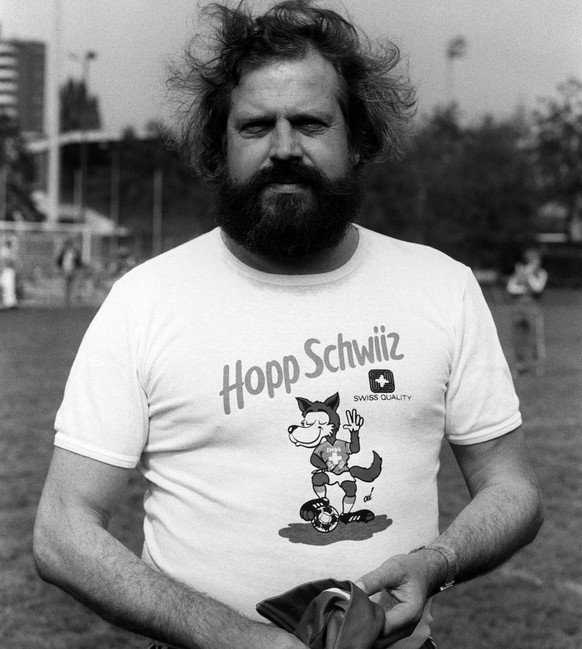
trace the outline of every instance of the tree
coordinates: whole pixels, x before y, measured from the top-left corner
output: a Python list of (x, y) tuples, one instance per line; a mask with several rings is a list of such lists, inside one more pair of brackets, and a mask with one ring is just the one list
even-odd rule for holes
[(548, 201), (552, 200), (561, 203), (566, 209), (567, 214), (566, 225), (567, 234), (571, 235), (573, 222), (580, 216), (577, 212), (582, 201), (582, 81), (571, 77), (564, 83), (558, 86), (558, 98), (542, 98), (538, 109), (533, 113), (534, 129), (531, 150), (540, 190), (544, 199)]
[(61, 131), (90, 130), (101, 128), (101, 119), (98, 98), (88, 94), (85, 82), (69, 79), (60, 90), (60, 115)]
[[(501, 263), (500, 252), (509, 241), (526, 240), (532, 237), (535, 211), (532, 176), (527, 156), (522, 145), (523, 133), (519, 125), (512, 122), (497, 122), (486, 116), (479, 124), (456, 130), (453, 123), (444, 129), (442, 117), (430, 124), (417, 151), (417, 164), (421, 165), (421, 177), (426, 184), (426, 205), (430, 218), (429, 242), (452, 255), (460, 256), (464, 261), (487, 266)], [(430, 146), (431, 135), (440, 146)], [(431, 169), (426, 169), (427, 161), (432, 156)], [(427, 155), (429, 146), (432, 152)]]
[(467, 127), (461, 126), (455, 106), (438, 109), (421, 124), (411, 141), (409, 154), (404, 161), (387, 163), (372, 168), (368, 178), (369, 191), (362, 223), (390, 235), (431, 245), (471, 265), (500, 267), (504, 263), (503, 252), (509, 241), (529, 239), (533, 233), (535, 207), (532, 175), (528, 157), (523, 145), (525, 127), (516, 120), (497, 122), (489, 116), (476, 124)]

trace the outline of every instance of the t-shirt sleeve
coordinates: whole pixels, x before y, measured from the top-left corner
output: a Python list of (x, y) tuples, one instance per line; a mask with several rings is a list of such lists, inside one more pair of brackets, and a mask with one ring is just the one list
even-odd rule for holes
[(132, 468), (138, 463), (148, 435), (148, 414), (147, 399), (140, 379), (139, 356), (139, 329), (137, 321), (128, 305), (129, 301), (117, 283), (113, 288), (87, 330), (74, 361), (66, 386), (62, 403), (57, 413), (55, 424), (55, 446), (116, 466)]
[(457, 318), (456, 343), (451, 374), (446, 396), (446, 416), (445, 435), (451, 443), (464, 445), (483, 442), (510, 432), (522, 423), (517, 397), (507, 362), (503, 353), (493, 318), (474, 275), (468, 268), (461, 311)]

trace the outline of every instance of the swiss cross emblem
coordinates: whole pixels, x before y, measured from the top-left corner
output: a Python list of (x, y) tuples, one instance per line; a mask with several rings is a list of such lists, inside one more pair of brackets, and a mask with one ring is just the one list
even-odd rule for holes
[(370, 388), (373, 393), (393, 393), (395, 390), (395, 382), (393, 373), (391, 370), (383, 369), (375, 369), (369, 371), (369, 380)]

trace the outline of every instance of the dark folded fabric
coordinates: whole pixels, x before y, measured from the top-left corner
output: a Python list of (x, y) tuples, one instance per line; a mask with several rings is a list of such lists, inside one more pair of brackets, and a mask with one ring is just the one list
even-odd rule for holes
[(280, 595), (264, 600), (257, 605), (257, 611), (264, 617), (275, 624), (293, 634), (312, 649), (371, 649), (382, 632), (384, 621), (384, 612), (381, 606), (371, 601), (364, 591), (349, 581), (339, 581), (332, 579), (324, 579), (300, 585)]

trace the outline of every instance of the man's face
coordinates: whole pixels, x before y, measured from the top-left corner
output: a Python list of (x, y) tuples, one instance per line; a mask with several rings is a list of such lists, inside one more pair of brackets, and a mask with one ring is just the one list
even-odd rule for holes
[(318, 54), (312, 53), (301, 60), (286, 60), (276, 61), (245, 73), (232, 95), (226, 134), (226, 162), (217, 197), (218, 222), (226, 233), (247, 248), (269, 256), (281, 257), (300, 256), (335, 245), (340, 241), (355, 214), (360, 195), (359, 178), (355, 171), (355, 159), (350, 154), (346, 124), (338, 99), (338, 77), (333, 67)]
[[(238, 183), (246, 181), (255, 173), (278, 161), (298, 160), (316, 168), (332, 180), (345, 174), (350, 164), (346, 123), (338, 100), (339, 80), (334, 68), (318, 54), (313, 53), (301, 60), (284, 60), (268, 64), (244, 74), (239, 85), (232, 93), (231, 108), (227, 124), (227, 168), (230, 178)], [(307, 189), (294, 183), (278, 183), (265, 190), (267, 194), (301, 192)]]

